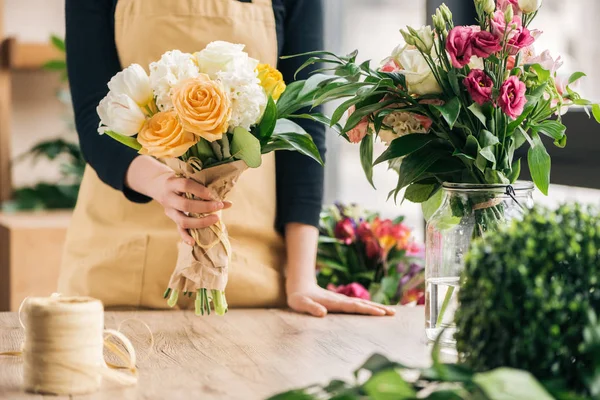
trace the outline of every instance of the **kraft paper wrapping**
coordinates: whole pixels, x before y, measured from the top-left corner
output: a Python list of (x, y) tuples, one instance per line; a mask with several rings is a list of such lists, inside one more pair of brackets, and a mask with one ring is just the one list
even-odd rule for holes
[[(178, 248), (178, 257), (175, 269), (169, 283), (169, 288), (178, 290), (182, 292), (195, 292), (199, 289), (210, 289), (224, 291), (227, 284), (228, 274), (228, 268), (231, 258), (231, 247), (225, 225), (220, 219), (219, 223), (207, 228), (190, 230), (190, 234), (197, 241), (193, 247), (181, 241)], [(243, 161), (237, 161), (200, 170), (193, 168), (194, 160), (186, 162), (176, 159), (166, 159), (162, 161), (171, 168), (179, 175), (193, 180), (209, 188), (213, 193), (216, 199), (223, 201), (236, 183), (239, 177), (248, 167)], [(203, 214), (190, 214), (194, 217), (203, 217)]]

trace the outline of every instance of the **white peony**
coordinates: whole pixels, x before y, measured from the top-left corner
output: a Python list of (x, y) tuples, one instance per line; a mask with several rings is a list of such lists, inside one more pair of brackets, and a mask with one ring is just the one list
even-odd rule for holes
[(411, 46), (406, 46), (402, 47), (398, 46), (392, 53), (392, 57), (400, 67), (399, 73), (405, 76), (409, 93), (419, 95), (438, 94), (443, 92), (437, 81), (426, 60), (420, 52), (415, 48)]
[(421, 122), (410, 113), (398, 111), (400, 112), (389, 113), (383, 120), (383, 124), (391, 129), (383, 129), (379, 132), (379, 136), (382, 141), (388, 145), (395, 139), (402, 136), (413, 133), (427, 133), (427, 129), (424, 128)]
[(97, 112), (100, 117), (100, 124), (98, 131), (101, 135), (108, 130), (124, 135), (132, 136), (138, 133), (146, 120), (146, 117), (142, 110), (132, 98), (122, 93), (117, 93), (109, 92), (105, 98), (101, 100), (97, 108)]
[(150, 84), (156, 97), (156, 101), (158, 108), (162, 111), (171, 110), (173, 106), (171, 99), (172, 88), (181, 81), (196, 77), (200, 74), (193, 55), (176, 50), (169, 51), (162, 55), (159, 61), (150, 64)]
[(267, 103), (267, 97), (255, 73), (250, 73), (242, 71), (236, 72), (235, 71), (229, 72), (217, 72), (217, 78), (224, 86), (231, 99), (232, 111), (229, 124), (231, 130), (236, 127), (242, 127), (249, 130), (251, 126), (259, 122)]
[(153, 93), (150, 84), (150, 80), (144, 69), (138, 64), (133, 64), (118, 73), (108, 82), (108, 87), (112, 93), (119, 94), (125, 94), (135, 101), (140, 107), (144, 107), (153, 100)]
[(255, 60), (250, 58), (247, 53), (242, 50), (246, 47), (242, 44), (235, 44), (223, 41), (216, 41), (208, 44), (206, 48), (194, 54), (200, 71), (209, 75), (213, 79), (217, 77), (217, 73), (228, 71), (235, 71), (239, 73), (253, 73), (259, 63)]

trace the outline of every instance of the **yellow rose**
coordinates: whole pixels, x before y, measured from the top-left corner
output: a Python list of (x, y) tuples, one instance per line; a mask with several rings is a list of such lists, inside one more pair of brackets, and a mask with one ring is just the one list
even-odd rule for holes
[(256, 69), (262, 86), (268, 96), (270, 95), (274, 100), (278, 99), (284, 91), (286, 87), (282, 74), (279, 71), (268, 64), (259, 64)]
[(205, 139), (210, 142), (221, 139), (223, 133), (227, 132), (228, 124), (231, 114), (231, 101), (220, 82), (211, 80), (207, 74), (201, 74), (197, 77), (193, 78), (184, 81), (174, 88), (171, 98), (181, 124), (185, 130)]
[(153, 115), (144, 125), (140, 131), (137, 137), (138, 142), (142, 145), (141, 154), (145, 154), (159, 158), (170, 157), (178, 157), (182, 155), (191, 147), (196, 144), (199, 138), (191, 132), (186, 132), (179, 122), (175, 111), (163, 111)]

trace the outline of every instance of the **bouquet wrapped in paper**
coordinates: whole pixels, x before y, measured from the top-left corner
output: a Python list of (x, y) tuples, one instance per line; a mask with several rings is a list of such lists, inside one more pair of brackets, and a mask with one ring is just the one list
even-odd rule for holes
[[(297, 151), (322, 163), (319, 152), (310, 135), (286, 117), (309, 117), (293, 114), (306, 105), (316, 91), (301, 87), (305, 92), (300, 96), (298, 85), (292, 84), (287, 88), (279, 71), (248, 56), (242, 45), (219, 41), (210, 43), (205, 49), (193, 54), (175, 50), (167, 52), (157, 61), (149, 64), (149, 76), (141, 65), (134, 64), (115, 75), (108, 84), (110, 91), (97, 108), (101, 121), (98, 133), (108, 135), (121, 143), (160, 160), (174, 170), (177, 175), (194, 180), (208, 188), (217, 200), (224, 201), (239, 177), (246, 169), (260, 167), (262, 160), (261, 155), (276, 150)], [(210, 313), (211, 303), (217, 314), (222, 315), (228, 310), (224, 292), (227, 282), (227, 272), (233, 250), (224, 223), (220, 221), (211, 227), (189, 230), (195, 242), (194, 246), (180, 244), (177, 263), (164, 296), (170, 306), (175, 306), (179, 295), (196, 296), (196, 314)], [(190, 216), (200, 218), (206, 215), (193, 214)]]

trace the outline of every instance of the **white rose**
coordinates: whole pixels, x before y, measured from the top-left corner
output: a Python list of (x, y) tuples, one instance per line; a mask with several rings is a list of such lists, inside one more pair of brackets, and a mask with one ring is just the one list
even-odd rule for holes
[(431, 26), (423, 26), (418, 30), (408, 27), (409, 31), (415, 39), (414, 44), (416, 47), (424, 53), (428, 54), (430, 53), (434, 43), (434, 35)]
[(140, 107), (144, 107), (153, 100), (153, 93), (150, 84), (150, 80), (144, 69), (139, 64), (133, 64), (118, 73), (108, 82), (108, 87), (112, 93), (119, 94), (125, 94), (135, 101)]
[(425, 58), (418, 50), (405, 47), (398, 55), (396, 60), (400, 66), (400, 73), (404, 75), (408, 86), (408, 90), (411, 94), (422, 95), (442, 93), (442, 89), (439, 85)]
[(218, 72), (234, 71), (246, 73), (250, 72), (254, 73), (259, 61), (250, 58), (247, 53), (242, 50), (246, 47), (242, 44), (234, 44), (223, 41), (216, 41), (208, 44), (206, 48), (195, 54), (196, 61), (201, 72), (208, 74), (211, 78), (215, 78)]
[(121, 93), (117, 93), (109, 92), (105, 98), (100, 102), (97, 108), (97, 112), (100, 117), (100, 125), (97, 131), (101, 134), (108, 130), (127, 136), (132, 136), (138, 133), (145, 122), (146, 118), (142, 110), (133, 99), (126, 95)]
[(156, 101), (158, 108), (162, 111), (171, 110), (173, 106), (171, 99), (172, 88), (182, 81), (187, 79), (196, 77), (200, 74), (194, 58), (191, 54), (182, 52), (178, 50), (174, 50), (164, 53), (160, 60), (150, 64), (150, 84), (156, 97)]
[(417, 133), (427, 133), (427, 131), (420, 122), (414, 116), (407, 112), (397, 111), (399, 112), (390, 113), (384, 118), (383, 123), (388, 129), (383, 129), (379, 132), (379, 136), (382, 141), (388, 145), (395, 139), (408, 134)]
[(518, 4), (520, 9), (526, 14), (532, 13), (536, 11), (540, 8), (542, 4), (542, 0), (518, 0)]

